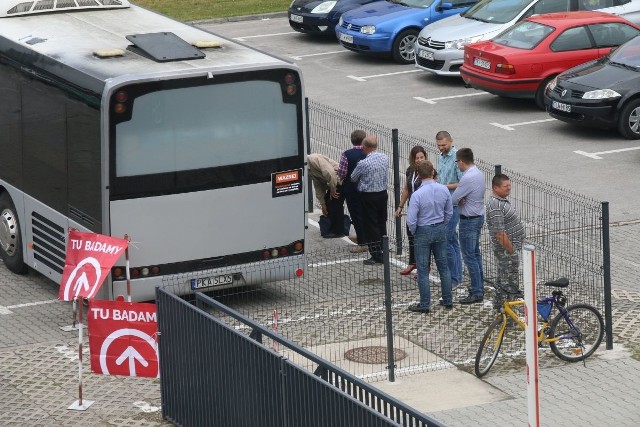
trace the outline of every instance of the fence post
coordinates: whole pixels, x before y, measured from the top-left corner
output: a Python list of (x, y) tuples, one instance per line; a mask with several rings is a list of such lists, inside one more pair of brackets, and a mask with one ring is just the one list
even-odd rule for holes
[(500, 166), (499, 164), (494, 166), (494, 175), (497, 175), (501, 174), (501, 164)]
[[(398, 129), (392, 129), (392, 141), (393, 167), (394, 189), (394, 212), (397, 210), (400, 204), (400, 182), (399, 159), (399, 150)], [(394, 217), (395, 219), (396, 243), (396, 255), (402, 255), (402, 224), (401, 217)]]
[[(311, 152), (310, 135), (309, 100), (306, 96), (305, 99), (305, 115), (306, 137), (307, 156)], [(312, 180), (310, 175), (306, 170), (304, 171), (307, 175), (307, 181), (308, 205), (307, 212), (312, 213), (314, 209), (313, 197)], [(306, 164), (306, 155), (305, 157), (305, 166)]]
[(602, 228), (603, 262), (604, 284), (605, 325), (606, 335), (606, 349), (609, 350), (613, 349), (612, 316), (611, 285), (610, 243), (609, 224), (609, 203), (605, 201), (606, 202), (602, 202)]
[(391, 313), (392, 304), (391, 291), (389, 241), (388, 236), (382, 236), (384, 271), (384, 279), (385, 299), (384, 303), (385, 307), (386, 319), (387, 349), (387, 356), (389, 376), (389, 382), (395, 382), (395, 364), (394, 355), (393, 332), (392, 311)]

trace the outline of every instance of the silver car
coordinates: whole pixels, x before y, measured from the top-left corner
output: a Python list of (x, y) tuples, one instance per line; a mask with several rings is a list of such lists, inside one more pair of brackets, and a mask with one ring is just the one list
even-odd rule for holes
[(640, 24), (640, 0), (482, 0), (462, 14), (446, 18), (431, 24), (422, 30), (415, 45), (415, 59), (416, 67), (442, 76), (460, 76), (459, 70), (463, 63), (464, 45), (490, 39), (499, 33), (517, 22), (535, 14), (579, 10), (597, 10), (622, 16), (635, 23)]

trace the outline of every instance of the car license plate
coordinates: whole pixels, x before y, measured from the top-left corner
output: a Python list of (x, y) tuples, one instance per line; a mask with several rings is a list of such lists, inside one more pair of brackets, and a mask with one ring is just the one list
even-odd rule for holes
[(490, 61), (485, 60), (475, 57), (473, 63), (474, 65), (485, 69), (489, 69), (491, 68), (491, 64)]
[(340, 40), (341, 41), (347, 43), (353, 43), (353, 36), (341, 33), (339, 38)]
[(420, 57), (429, 60), (433, 60), (434, 56), (432, 52), (427, 50), (419, 50), (418, 55)]
[(302, 16), (291, 14), (290, 16), (290, 20), (294, 22), (301, 23), (303, 23), (303, 16)]
[(191, 284), (191, 289), (194, 290), (204, 288), (217, 286), (229, 284), (233, 284), (233, 277), (230, 273), (226, 275), (223, 275), (193, 279), (190, 280)]
[(563, 103), (558, 102), (556, 101), (552, 101), (552, 108), (557, 110), (569, 113), (571, 112), (571, 105)]

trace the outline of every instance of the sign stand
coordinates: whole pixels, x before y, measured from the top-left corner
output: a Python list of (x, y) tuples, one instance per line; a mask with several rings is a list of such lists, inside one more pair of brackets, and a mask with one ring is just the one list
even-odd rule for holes
[[(131, 289), (130, 268), (130, 262), (129, 258), (128, 243), (125, 249), (126, 270), (127, 292), (127, 302), (132, 302), (131, 299)], [(125, 233), (124, 238), (129, 244), (131, 240), (127, 233), (126, 235)]]
[(523, 277), (525, 301), (525, 321), (526, 363), (528, 407), (528, 427), (540, 427), (539, 373), (537, 330), (538, 331), (537, 320), (536, 274), (535, 247), (532, 245), (525, 245), (522, 252), (523, 258)]
[(79, 399), (70, 405), (67, 409), (74, 410), (83, 411), (89, 408), (94, 402), (90, 400), (83, 400), (82, 393), (82, 374), (83, 370), (82, 365), (82, 340), (83, 336), (82, 313), (83, 309), (81, 303), (78, 311), (78, 299), (76, 296), (73, 300), (74, 322), (75, 325), (75, 313), (77, 313), (78, 321), (78, 352), (79, 362), (78, 369), (79, 367), (78, 376), (78, 387)]

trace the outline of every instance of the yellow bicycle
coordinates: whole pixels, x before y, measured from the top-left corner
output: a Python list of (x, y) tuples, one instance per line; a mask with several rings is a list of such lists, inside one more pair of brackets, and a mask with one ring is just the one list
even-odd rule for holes
[[(566, 288), (569, 284), (568, 279), (563, 278), (552, 281), (542, 285), (558, 288), (552, 291), (552, 296), (537, 300), (537, 313), (542, 320), (537, 337), (538, 345), (548, 344), (554, 354), (561, 359), (570, 362), (575, 362), (584, 360), (593, 354), (599, 346), (604, 336), (604, 322), (602, 316), (596, 308), (588, 304), (581, 303), (567, 306), (567, 298), (559, 288)], [(498, 357), (507, 327), (508, 319), (512, 319), (520, 328), (525, 329), (525, 324), (514, 308), (524, 305), (524, 300), (505, 301), (503, 308), (496, 316), (485, 333), (476, 355), (475, 364), (475, 372), (478, 378), (488, 373)], [(556, 316), (549, 320), (554, 309), (558, 312)]]

